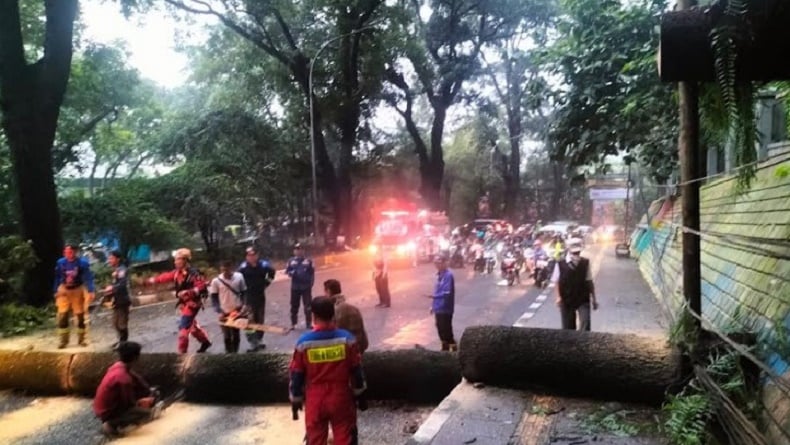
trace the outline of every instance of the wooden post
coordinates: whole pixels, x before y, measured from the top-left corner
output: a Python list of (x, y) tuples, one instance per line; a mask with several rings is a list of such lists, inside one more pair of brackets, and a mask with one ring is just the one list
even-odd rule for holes
[[(699, 122), (699, 84), (694, 81), (680, 81), (678, 85), (680, 130), (678, 143), (681, 177), (682, 213), (682, 220), (684, 227), (682, 242), (683, 260), (683, 288), (685, 299), (690, 309), (696, 313), (701, 315), (701, 259), (700, 238), (697, 233), (693, 233), (688, 230), (699, 232), (700, 228), (699, 201), (700, 179)], [(678, 0), (678, 10), (690, 9), (694, 5), (694, 0)], [(700, 330), (700, 322), (695, 317), (694, 321), (696, 329)]]

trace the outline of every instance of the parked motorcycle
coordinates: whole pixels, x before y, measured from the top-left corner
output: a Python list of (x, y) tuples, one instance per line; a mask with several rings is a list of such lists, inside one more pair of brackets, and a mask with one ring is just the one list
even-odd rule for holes
[(464, 268), (464, 261), (463, 248), (460, 244), (456, 244), (451, 247), (450, 251), (450, 255), (449, 268)]
[(487, 249), (484, 254), (486, 274), (492, 274), (496, 263), (496, 253), (493, 249)]

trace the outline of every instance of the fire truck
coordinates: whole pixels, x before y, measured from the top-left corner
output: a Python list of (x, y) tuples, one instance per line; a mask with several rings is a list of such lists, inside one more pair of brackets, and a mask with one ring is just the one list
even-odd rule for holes
[(449, 221), (443, 213), (424, 210), (399, 210), (383, 210), (378, 212), (373, 239), (369, 249), (374, 256), (381, 257), (391, 266), (400, 265), (415, 266), (420, 262), (429, 261), (438, 252), (446, 238), (449, 227)]

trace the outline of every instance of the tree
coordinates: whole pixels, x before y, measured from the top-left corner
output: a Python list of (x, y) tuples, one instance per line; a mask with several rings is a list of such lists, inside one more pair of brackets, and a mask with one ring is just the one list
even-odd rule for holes
[[(392, 87), (386, 100), (401, 115), (414, 142), (415, 151), (420, 161), (421, 186), (420, 191), (424, 199), (434, 208), (438, 209), (442, 207), (440, 194), (445, 166), (443, 148), (443, 138), (448, 110), (462, 99), (463, 85), (480, 72), (480, 51), (486, 45), (497, 41), (505, 35), (509, 24), (519, 19), (509, 14), (521, 2), (500, 0), (415, 0), (404, 6), (408, 19), (403, 27), (403, 56), (408, 59), (417, 76), (420, 86), (414, 88), (405, 74), (405, 67), (390, 65), (387, 74), (387, 81)], [(415, 98), (424, 92), (433, 113), (428, 144), (422, 133), (414, 119), (413, 110)], [(427, 21), (422, 19), (420, 14), (428, 8), (432, 11)]]
[(505, 190), (504, 201), (504, 216), (514, 220), (517, 216), (517, 199), (520, 193), (521, 180), (520, 175), (522, 155), (521, 150), (521, 141), (527, 136), (534, 136), (541, 140), (545, 140), (545, 130), (531, 131), (525, 120), (544, 117), (542, 108), (546, 106), (550, 97), (550, 89), (541, 69), (541, 51), (533, 49), (543, 47), (548, 43), (550, 30), (556, 13), (554, 1), (534, 0), (521, 3), (521, 10), (512, 12), (521, 16), (521, 20), (511, 24), (512, 28), (502, 40), (492, 47), (494, 57), (485, 69), (505, 117), (507, 133), (507, 143), (510, 149), (506, 159), (506, 168), (502, 171)]
[(144, 244), (148, 245), (153, 249), (171, 249), (186, 237), (184, 231), (172, 221), (166, 218), (156, 207), (149, 194), (150, 184), (148, 180), (139, 179), (127, 181), (111, 188), (104, 189), (94, 196), (86, 196), (75, 194), (63, 197), (60, 201), (64, 225), (64, 234), (70, 239), (97, 239), (108, 236), (117, 238), (121, 252), (128, 253), (131, 248)]
[[(388, 46), (376, 45), (373, 30), (376, 26), (375, 22), (384, 9), (384, 0), (324, 0), (307, 4), (282, 1), (262, 2), (247, 0), (164, 0), (170, 6), (191, 13), (214, 17), (228, 29), (277, 62), (278, 66), (286, 71), (289, 82), (297, 86), (303, 101), (300, 108), (308, 118), (307, 101), (312, 95), (316, 105), (312, 113), (316, 160), (321, 182), (321, 189), (326, 191), (332, 201), (337, 226), (348, 229), (352, 213), (351, 184), (350, 170), (359, 134), (360, 119), (369, 111), (367, 106), (379, 85), (380, 57), (369, 55), (377, 51), (380, 55)], [(337, 36), (336, 43), (328, 47), (336, 56), (329, 62), (317, 60), (314, 78), (318, 93), (309, 91), (309, 75), (311, 60), (323, 43), (328, 43), (327, 36)], [(339, 152), (333, 164), (324, 135), (325, 115), (330, 113), (339, 148)], [(127, 1), (127, 4), (156, 3), (151, 1)]]
[(673, 139), (677, 131), (676, 120), (665, 118), (675, 114), (672, 86), (660, 83), (655, 71), (655, 48), (659, 45), (656, 27), (660, 13), (666, 9), (664, 0), (642, 0), (624, 5), (618, 0), (564, 0), (562, 4), (564, 13), (558, 27), (560, 37), (549, 53), (549, 62), (562, 77), (566, 86), (560, 96), (560, 107), (551, 131), (554, 159), (566, 165), (575, 166), (602, 162), (605, 157), (623, 152), (634, 152), (656, 181), (664, 182), (678, 161)]
[(26, 44), (21, 26), (20, 5), (17, 0), (1, 0), (0, 5), (0, 105), (2, 112), (2, 124), (10, 149), (17, 189), (22, 231), (26, 239), (31, 239), (39, 263), (26, 274), (24, 289), (28, 302), (41, 305), (50, 300), (53, 266), (59, 255), (62, 242), (60, 221), (53, 173), (52, 150), (59, 115), (70, 73), (73, 45), (74, 23), (77, 11), (77, 0), (44, 0), (45, 29), (42, 42), (27, 42), (35, 47), (40, 43), (42, 49), (34, 62), (30, 63), (26, 58)]

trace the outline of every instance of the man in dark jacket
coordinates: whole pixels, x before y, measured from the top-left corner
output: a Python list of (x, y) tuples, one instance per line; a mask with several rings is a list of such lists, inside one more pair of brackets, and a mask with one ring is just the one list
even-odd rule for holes
[(448, 264), (449, 258), (445, 255), (437, 255), (435, 261), (435, 265), (437, 269), (437, 280), (433, 294), (429, 296), (433, 299), (431, 311), (435, 317), (437, 330), (442, 346), (442, 351), (457, 351), (457, 346), (453, 334), (452, 321), (454, 310), (454, 300), (455, 296), (454, 277), (452, 273), (448, 268)]
[(589, 260), (581, 256), (582, 246), (581, 240), (573, 239), (568, 242), (569, 255), (565, 258), (557, 261), (552, 277), (552, 281), (555, 285), (556, 303), (560, 309), (562, 329), (577, 330), (577, 312), (579, 320), (579, 330), (591, 331), (591, 309), (596, 310), (598, 309)]
[[(245, 295), (246, 299), (245, 303), (249, 310), (251, 317), (250, 322), (258, 324), (264, 324), (266, 299), (265, 290), (275, 278), (275, 270), (269, 262), (270, 261), (260, 259), (258, 250), (254, 247), (248, 247), (246, 250), (246, 257), (244, 262), (242, 262), (238, 270), (243, 276), (247, 287), (247, 291)], [(265, 344), (262, 343), (264, 333), (260, 331), (252, 331), (246, 333), (247, 339), (250, 346), (247, 352), (255, 352), (265, 348)]]
[(297, 318), (300, 302), (303, 304), (306, 328), (308, 330), (312, 330), (310, 305), (312, 300), (312, 288), (314, 284), (315, 276), (314, 264), (311, 259), (305, 257), (303, 248), (299, 242), (294, 247), (294, 256), (289, 261), (286, 270), (286, 274), (292, 279), (290, 307), (292, 328), (295, 329), (297, 324)]
[(105, 298), (112, 297), (113, 318), (112, 323), (118, 334), (118, 342), (111, 347), (115, 349), (120, 343), (128, 340), (128, 322), (131, 304), (129, 288), (128, 271), (127, 267), (123, 263), (123, 255), (118, 251), (112, 251), (108, 257), (108, 261), (113, 270), (111, 277), (112, 281), (104, 290)]

